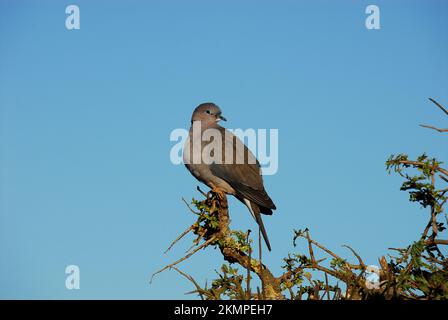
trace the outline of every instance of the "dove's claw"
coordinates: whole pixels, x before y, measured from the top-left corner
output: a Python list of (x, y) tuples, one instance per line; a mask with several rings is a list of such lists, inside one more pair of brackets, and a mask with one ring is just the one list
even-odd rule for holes
[(211, 191), (207, 194), (207, 198), (210, 199), (209, 194), (212, 197), (216, 197), (218, 201), (222, 201), (225, 197), (225, 193), (220, 189), (214, 186), (213, 186)]

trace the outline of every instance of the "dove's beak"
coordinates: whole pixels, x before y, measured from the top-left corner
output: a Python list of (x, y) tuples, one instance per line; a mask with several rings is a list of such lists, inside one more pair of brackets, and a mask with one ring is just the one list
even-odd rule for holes
[(217, 121), (224, 120), (222, 121), (227, 121), (227, 119), (223, 116), (220, 114), (219, 114), (216, 120)]

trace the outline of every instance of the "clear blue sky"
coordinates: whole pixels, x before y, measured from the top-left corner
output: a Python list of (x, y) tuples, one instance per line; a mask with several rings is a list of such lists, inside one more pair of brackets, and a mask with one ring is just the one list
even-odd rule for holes
[[(424, 152), (448, 161), (447, 137), (417, 125), (423, 123), (447, 127), (442, 113), (426, 99), (431, 97), (448, 106), (448, 2), (444, 1), (183, 1), (29, 1), (9, 0), (0, 4), (0, 298), (134, 298), (141, 299), (182, 298), (193, 287), (173, 271), (160, 274), (150, 286), (148, 282), (151, 273), (182, 256), (193, 238), (187, 238), (165, 256), (163, 251), (194, 219), (180, 199), (197, 196), (195, 180), (183, 166), (173, 166), (169, 160), (171, 129), (188, 127), (192, 109), (201, 102), (213, 101), (222, 107), (229, 128), (279, 128), (279, 172), (265, 179), (265, 186), (279, 208), (272, 217), (264, 218), (274, 250), (263, 259), (279, 275), (282, 257), (292, 250), (292, 229), (309, 227), (314, 238), (348, 258), (352, 255), (340, 245), (348, 244), (360, 252), (368, 264), (377, 264), (377, 258), (391, 247), (404, 246), (417, 238), (426, 220), (426, 212), (408, 202), (408, 194), (399, 191), (401, 179), (386, 174), (384, 163), (390, 154), (403, 152), (415, 156)], [(222, 261), (217, 251), (209, 248), (179, 266), (201, 283), (213, 279)], [(231, 202), (232, 227), (239, 229), (256, 228), (245, 207), (236, 201)], [(81, 30), (69, 31), (65, 28), (65, 6), (76, 3), (81, 9)], [(381, 30), (367, 30), (364, 25), (366, 5), (377, 4), (381, 11)], [(81, 268), (81, 290), (65, 289), (65, 267), (73, 263)]]

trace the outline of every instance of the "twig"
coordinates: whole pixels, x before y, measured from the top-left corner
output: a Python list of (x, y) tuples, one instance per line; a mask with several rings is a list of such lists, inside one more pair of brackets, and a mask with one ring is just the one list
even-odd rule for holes
[(448, 240), (438, 239), (430, 239), (426, 241), (425, 240), (425, 245), (434, 245), (432, 244), (439, 245), (448, 245)]
[(330, 300), (330, 294), (328, 282), (328, 277), (327, 273), (324, 273), (325, 277), (325, 282), (326, 286), (325, 288), (327, 295), (327, 299)]
[[(322, 245), (320, 244), (316, 241), (310, 238), (309, 237), (309, 241), (314, 245), (324, 251), (331, 256), (336, 259), (343, 260), (343, 259), (333, 252)], [(347, 267), (355, 269), (359, 269), (362, 268), (358, 265), (354, 265), (347, 262), (346, 263)], [(300, 237), (304, 238), (308, 240), (308, 239), (306, 236), (300, 235)]]
[(432, 224), (432, 215), (430, 219), (430, 220), (424, 230), (422, 234), (421, 239), (425, 239), (426, 238), (430, 228)]
[(204, 196), (207, 198), (208, 198), (206, 193), (201, 190), (199, 186), (197, 186), (197, 191), (198, 191)]
[[(407, 164), (412, 165), (419, 166), (421, 167), (426, 165), (425, 163), (418, 161), (400, 160), (399, 159), (398, 163), (403, 164)], [(438, 171), (448, 176), (448, 170), (445, 169), (439, 166), (431, 166), (431, 168), (435, 171), (439, 170)]]
[(446, 128), (439, 128), (432, 126), (428, 125), (420, 124), (421, 127), (432, 129), (442, 133), (444, 132), (448, 132), (448, 128), (444, 129)]
[(347, 248), (355, 255), (359, 262), (360, 267), (364, 270), (365, 269), (365, 265), (362, 259), (356, 251), (349, 246), (348, 245), (344, 245), (342, 246)]
[(262, 288), (262, 292), (261, 290), (263, 300), (266, 300), (265, 291), (265, 285), (263, 273), (262, 253), (261, 232), (261, 228), (259, 226), (258, 239), (259, 252), (260, 270), (260, 277)]
[[(437, 131), (440, 132), (448, 132), (448, 128), (444, 129), (443, 129), (428, 125), (424, 125), (422, 124), (419, 126), (426, 128), (432, 129)], [(433, 99), (431, 98), (428, 99), (435, 104), (437, 106), (447, 115), (448, 115), (448, 110), (446, 109), (441, 105)]]
[(441, 105), (433, 99), (431, 98), (429, 98), (429, 100), (438, 106), (444, 113), (448, 115), (448, 110), (446, 109)]
[(193, 229), (193, 225), (191, 226), (187, 229), (180, 235), (175, 239), (164, 253), (166, 253), (181, 239)]
[[(252, 249), (249, 244), (249, 246), (249, 257), (247, 266), (246, 285), (246, 298), (248, 301), (251, 297), (251, 290), (250, 286), (251, 274), (251, 259)], [(247, 232), (246, 244), (247, 243), (248, 245), (249, 243), (249, 237), (251, 232), (250, 228)]]
[(191, 212), (197, 215), (201, 214), (200, 213), (193, 210), (188, 202), (182, 197), (182, 201), (184, 202)]
[(162, 272), (167, 269), (169, 269), (176, 265), (192, 256), (195, 253), (201, 249), (204, 248), (217, 239), (215, 238), (217, 237), (213, 236), (212, 237), (194, 250), (182, 258), (166, 266), (153, 274), (151, 277), (150, 283), (152, 283), (154, 276)]
[[(196, 292), (197, 292), (201, 298), (201, 300), (204, 300), (203, 294), (202, 292), (203, 290), (199, 285), (194, 279), (193, 277), (185, 273), (176, 267), (173, 266), (172, 269), (176, 270), (179, 273), (186, 278), (195, 285), (196, 289), (195, 293)], [(193, 293), (192, 291), (191, 293)]]
[[(431, 206), (431, 210), (432, 226), (433, 234), (432, 238), (434, 238), (437, 236), (438, 232), (437, 222), (436, 213), (436, 209), (433, 203)], [(435, 176), (434, 171), (431, 171), (431, 184), (434, 189), (435, 187)]]
[(313, 264), (316, 264), (316, 262), (312, 246), (312, 244), (310, 236), (309, 231), (306, 231), (306, 237), (308, 242), (308, 246), (310, 255), (311, 261)]

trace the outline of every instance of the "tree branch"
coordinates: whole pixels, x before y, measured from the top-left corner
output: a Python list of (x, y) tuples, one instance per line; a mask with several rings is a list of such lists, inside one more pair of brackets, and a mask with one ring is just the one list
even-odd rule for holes
[(420, 124), (421, 127), (432, 129), (442, 133), (444, 132), (448, 132), (448, 128), (444, 129), (443, 128), (439, 128), (432, 126), (428, 125)]
[[(428, 125), (424, 125), (422, 124), (419, 126), (426, 128), (432, 129), (442, 133), (444, 132), (448, 132), (448, 128), (439, 128), (432, 126)], [(428, 99), (435, 104), (438, 107), (447, 115), (448, 115), (448, 110), (446, 109), (441, 105), (433, 99), (431, 98)]]
[(433, 99), (431, 98), (428, 99), (435, 104), (437, 106), (447, 115), (448, 115), (448, 110), (446, 109), (441, 105)]

